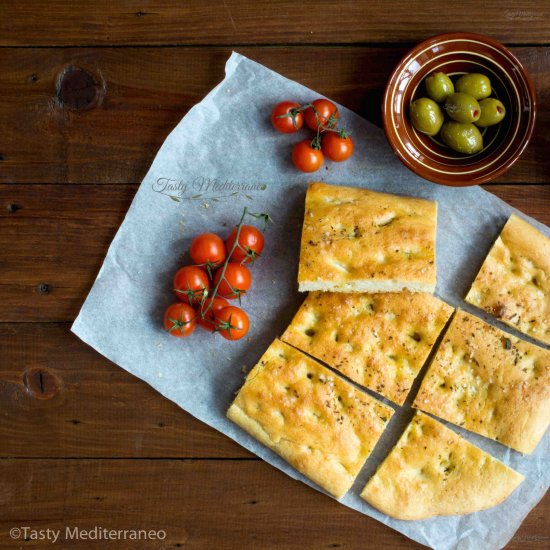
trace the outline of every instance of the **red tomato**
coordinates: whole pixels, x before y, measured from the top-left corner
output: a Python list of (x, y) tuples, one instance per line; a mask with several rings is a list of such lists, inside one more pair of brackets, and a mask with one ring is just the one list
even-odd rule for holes
[(319, 125), (323, 130), (323, 127), (334, 128), (339, 118), (339, 112), (335, 104), (326, 99), (318, 99), (312, 102), (312, 107), (307, 108), (304, 112), (304, 116), (307, 126), (316, 131), (317, 131)]
[[(252, 280), (249, 270), (243, 265), (236, 263), (229, 262), (226, 267), (223, 279), (218, 288), (218, 294), (223, 297), (229, 299), (235, 299), (246, 293), (246, 292), (250, 287)], [(223, 268), (219, 268), (215, 275), (214, 282), (214, 287), (221, 279)]]
[(293, 133), (302, 128), (304, 118), (302, 112), (296, 110), (301, 106), (297, 103), (288, 101), (283, 101), (275, 106), (271, 114), (271, 120), (272, 124), (277, 131), (284, 133)]
[(219, 236), (212, 233), (206, 233), (198, 236), (192, 241), (190, 248), (190, 254), (193, 264), (210, 266), (214, 267), (223, 263), (226, 257), (226, 252), (223, 240)]
[[(262, 233), (256, 227), (247, 225), (242, 225), (239, 235), (238, 245), (233, 252), (230, 259), (235, 262), (244, 263), (253, 262), (262, 252), (264, 245), (264, 238)], [(227, 251), (229, 254), (235, 243), (237, 232), (237, 228), (234, 228), (232, 232), (226, 241)]]
[(354, 149), (354, 145), (350, 136), (342, 137), (342, 135), (336, 132), (326, 132), (322, 139), (322, 151), (327, 157), (336, 162), (345, 161), (352, 156)]
[(229, 302), (224, 298), (217, 296), (215, 297), (206, 299), (203, 304), (197, 307), (197, 322), (209, 332), (213, 332), (216, 326), (215, 315), (225, 307), (229, 306)]
[(174, 277), (173, 287), (177, 297), (182, 301), (190, 304), (199, 303), (208, 292), (210, 288), (210, 283), (207, 273), (199, 267), (195, 266), (186, 266), (177, 271)]
[(190, 305), (183, 303), (176, 303), (168, 307), (164, 315), (164, 328), (173, 336), (179, 338), (185, 337), (191, 334), (196, 329), (196, 313)]
[(246, 313), (241, 308), (233, 306), (229, 306), (222, 309), (217, 313), (216, 318), (220, 335), (226, 339), (231, 340), (239, 340), (247, 334), (249, 327), (249, 319)]
[(295, 166), (300, 170), (304, 172), (313, 172), (319, 169), (323, 164), (324, 159), (323, 154), (320, 149), (313, 148), (310, 140), (304, 140), (295, 145), (292, 152), (292, 160)]

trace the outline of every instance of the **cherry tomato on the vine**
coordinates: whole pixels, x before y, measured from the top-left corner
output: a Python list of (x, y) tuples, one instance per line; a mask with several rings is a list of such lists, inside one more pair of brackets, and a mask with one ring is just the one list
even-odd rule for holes
[(190, 255), (194, 264), (202, 265), (217, 266), (224, 262), (226, 256), (226, 252), (224, 242), (218, 235), (211, 233), (205, 233), (196, 237), (192, 242), (190, 248)]
[(197, 307), (197, 322), (205, 329), (210, 332), (213, 332), (216, 327), (215, 315), (225, 307), (230, 306), (229, 302), (225, 298), (218, 296), (211, 298), (207, 298), (202, 304)]
[(302, 111), (296, 110), (301, 106), (297, 103), (288, 101), (284, 101), (277, 104), (272, 111), (271, 116), (271, 121), (274, 128), (278, 131), (284, 133), (294, 133), (301, 129), (303, 125), (304, 117)]
[[(235, 299), (246, 293), (246, 291), (250, 288), (252, 280), (250, 272), (245, 266), (238, 263), (229, 262), (226, 267), (224, 275), (218, 288), (218, 294), (223, 297), (229, 299)], [(220, 268), (216, 273), (214, 279), (214, 286), (216, 286), (222, 277), (223, 268)]]
[(327, 157), (333, 161), (338, 162), (344, 161), (351, 157), (355, 148), (351, 137), (337, 132), (330, 131), (325, 133), (322, 139), (322, 151)]
[(313, 148), (310, 140), (303, 140), (295, 145), (292, 152), (292, 160), (295, 166), (300, 170), (304, 172), (313, 172), (319, 169), (323, 165), (324, 159), (322, 151), (319, 149)]
[[(253, 226), (247, 225), (243, 225), (240, 230), (238, 244), (230, 258), (233, 262), (246, 263), (251, 262), (261, 255), (264, 245), (264, 237), (260, 230)], [(227, 250), (228, 254), (235, 244), (237, 233), (237, 228), (234, 228), (226, 242)]]
[(229, 306), (220, 310), (216, 315), (216, 320), (218, 324), (220, 335), (228, 340), (239, 340), (247, 334), (249, 327), (249, 319), (246, 313), (241, 308), (234, 306)]
[(173, 304), (166, 309), (164, 316), (164, 328), (173, 336), (179, 338), (185, 337), (191, 334), (196, 329), (196, 314), (194, 310), (190, 305), (181, 302), (179, 303)]
[(339, 118), (339, 111), (335, 104), (326, 99), (317, 99), (312, 102), (312, 107), (308, 107), (304, 112), (304, 117), (306, 125), (310, 128), (316, 131), (320, 127), (322, 132), (324, 127), (334, 128)]
[(208, 292), (210, 288), (210, 282), (207, 273), (199, 267), (195, 266), (186, 266), (177, 271), (174, 277), (173, 284), (174, 291), (179, 300), (191, 304), (200, 303), (203, 298)]

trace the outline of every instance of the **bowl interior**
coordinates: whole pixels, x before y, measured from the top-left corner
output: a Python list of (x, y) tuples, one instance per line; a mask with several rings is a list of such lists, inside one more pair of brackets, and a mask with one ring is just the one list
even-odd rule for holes
[[(471, 185), (489, 181), (507, 169), (519, 156), (527, 144), (534, 126), (535, 104), (532, 86), (523, 68), (511, 53), (498, 43), (486, 42), (487, 38), (458, 33), (433, 38), (419, 45), (404, 58), (395, 70), (387, 86), (384, 101), (384, 122), (387, 135), (399, 158), (408, 166), (424, 178), (450, 185)], [(458, 154), (443, 144), (437, 136), (432, 138), (417, 131), (410, 122), (408, 111), (412, 101), (425, 95), (424, 78), (435, 71), (442, 71), (455, 80), (462, 74), (475, 72), (485, 74), (490, 78), (493, 90), (491, 97), (498, 97), (506, 107), (506, 117), (500, 124), (483, 130), (484, 150), (474, 155)]]

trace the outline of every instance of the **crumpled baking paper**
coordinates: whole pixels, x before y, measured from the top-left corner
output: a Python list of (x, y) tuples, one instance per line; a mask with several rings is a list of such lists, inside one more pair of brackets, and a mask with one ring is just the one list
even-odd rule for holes
[[(437, 200), (439, 204), (437, 245), (438, 295), (451, 304), (487, 317), (464, 303), (462, 299), (496, 236), (514, 209), (480, 187), (450, 188), (426, 182), (404, 168), (392, 153), (381, 130), (340, 105), (342, 123), (352, 131), (356, 149), (351, 161), (337, 164), (329, 163), (313, 176), (300, 173), (290, 164), (291, 146), (306, 134), (283, 135), (273, 131), (268, 117), (273, 105), (286, 98), (305, 103), (317, 97), (316, 93), (234, 52), (226, 63), (226, 78), (184, 117), (162, 145), (110, 247), (96, 280), (71, 330), (105, 356), (144, 381), (197, 418), (227, 435), (266, 461), (316, 489), (320, 490), (285, 462), (225, 418), (226, 410), (243, 381), (242, 367), (252, 368), (273, 339), (282, 333), (304, 298), (297, 291), (297, 268), (306, 183), (315, 180)], [(193, 237), (208, 230), (225, 236), (238, 221), (244, 205), (254, 212), (268, 212), (275, 221), (267, 231), (264, 256), (253, 266), (253, 288), (242, 300), (252, 322), (249, 337), (235, 343), (199, 330), (185, 340), (169, 337), (162, 329), (163, 311), (174, 299), (170, 283)], [(489, 550), (503, 547), (546, 491), (550, 478), (548, 433), (531, 456), (524, 456), (494, 442), (451, 425), (458, 433), (527, 476), (525, 481), (507, 501), (489, 510), (464, 516), (443, 517), (411, 522), (395, 520), (375, 510), (359, 498), (360, 491), (399, 436), (412, 414), (408, 406), (399, 409), (353, 487), (340, 502), (380, 521), (416, 541), (439, 550)], [(547, 235), (550, 229), (522, 215)]]

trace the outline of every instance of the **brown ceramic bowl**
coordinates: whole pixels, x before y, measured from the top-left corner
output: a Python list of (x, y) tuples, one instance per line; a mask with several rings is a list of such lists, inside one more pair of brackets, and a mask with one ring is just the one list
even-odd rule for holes
[[(406, 166), (425, 179), (445, 185), (464, 186), (479, 184), (492, 180), (510, 168), (523, 152), (531, 137), (535, 122), (535, 94), (533, 84), (520, 62), (501, 44), (485, 36), (467, 33), (451, 33), (433, 37), (416, 46), (402, 59), (393, 72), (386, 87), (382, 107), (384, 127), (387, 137), (397, 156)], [(463, 155), (455, 152), (444, 145), (437, 136), (432, 138), (416, 131), (410, 123), (408, 108), (412, 101), (425, 95), (423, 79), (434, 71), (443, 71), (453, 79), (465, 73), (479, 72), (487, 75), (491, 80), (493, 91), (492, 97), (497, 97), (505, 104), (507, 115), (501, 123), (483, 131), (484, 149), (475, 155)]]

